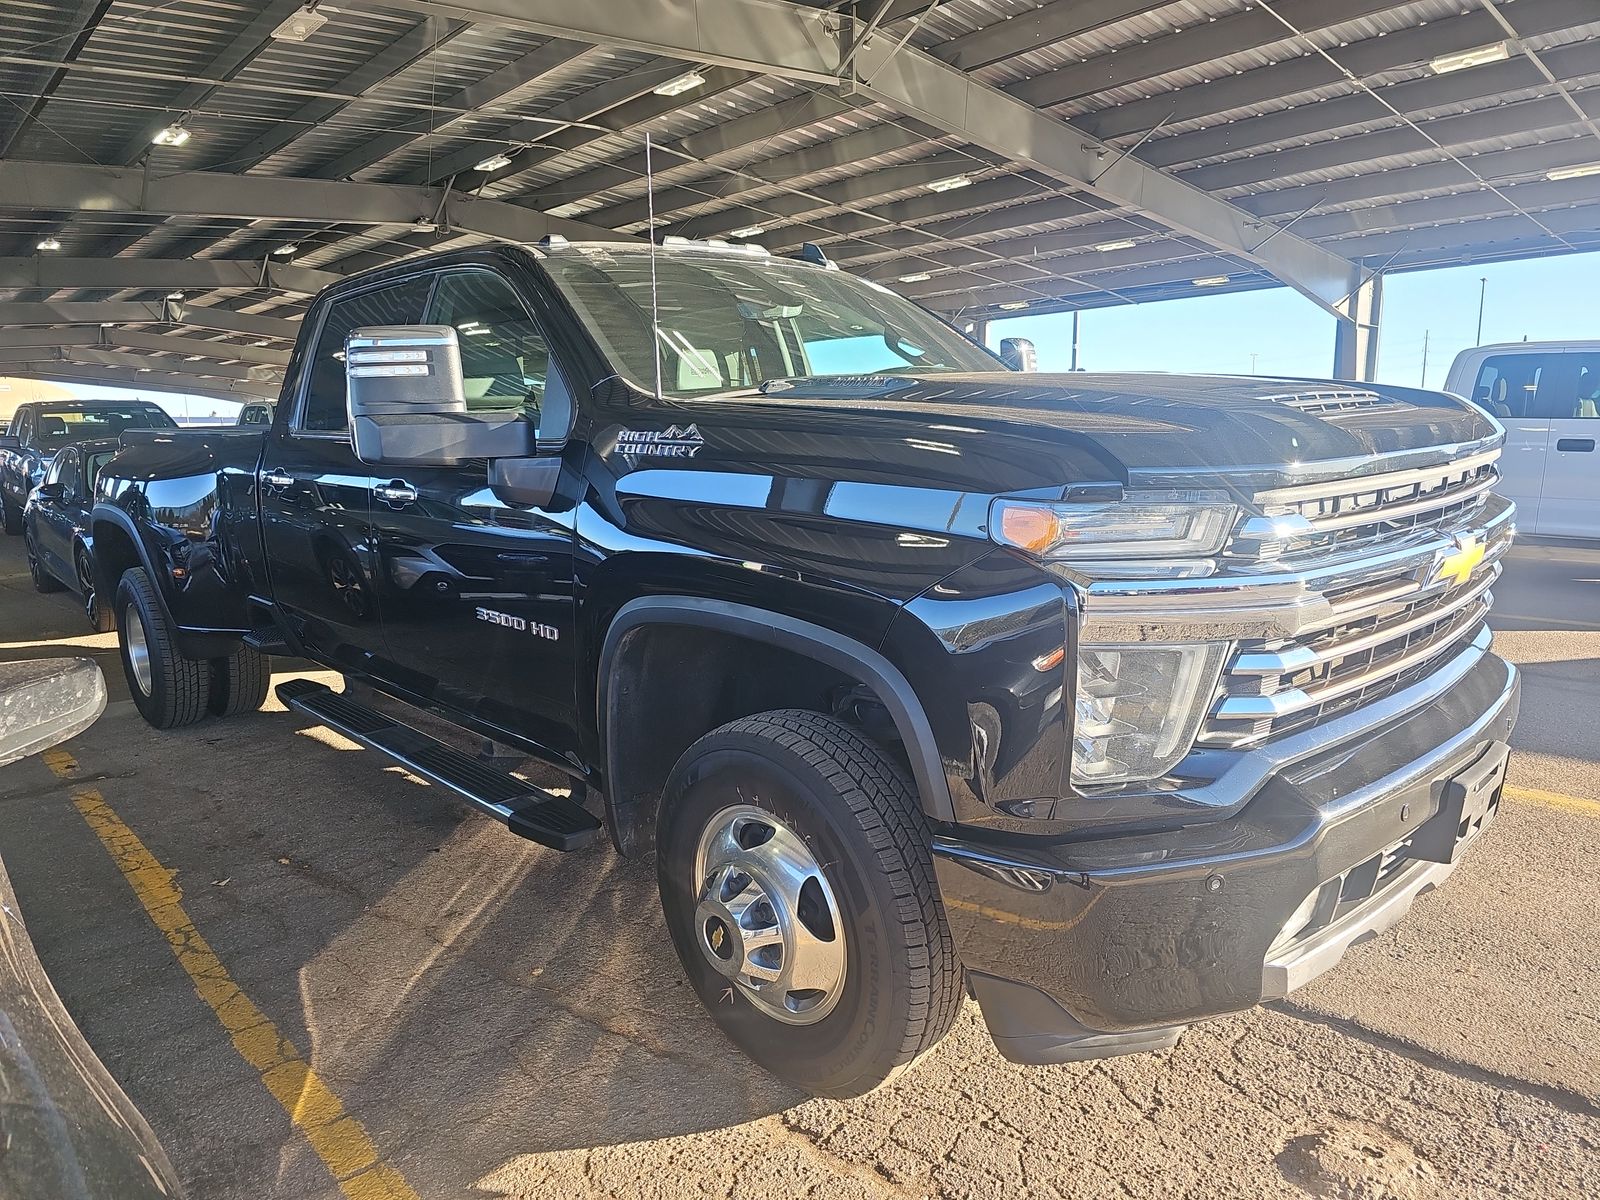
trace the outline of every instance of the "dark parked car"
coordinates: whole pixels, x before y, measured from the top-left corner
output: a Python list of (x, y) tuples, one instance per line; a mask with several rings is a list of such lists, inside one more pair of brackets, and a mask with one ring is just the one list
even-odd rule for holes
[(35, 588), (41, 592), (54, 592), (68, 586), (82, 598), (89, 620), (98, 632), (107, 632), (115, 628), (110, 605), (100, 603), (94, 585), (90, 520), (95, 480), (102, 465), (121, 447), (117, 439), (104, 438), (65, 447), (55, 455), (42, 481), (28, 497), (23, 518), (27, 560)]
[(7, 433), (0, 436), (0, 506), (6, 533), (15, 535), (23, 532), (23, 509), (30, 491), (43, 480), (53, 457), (64, 447), (88, 440), (119, 437), (124, 430), (132, 428), (177, 428), (175, 421), (154, 403), (140, 401), (88, 400), (52, 402), (30, 402), (17, 406)]

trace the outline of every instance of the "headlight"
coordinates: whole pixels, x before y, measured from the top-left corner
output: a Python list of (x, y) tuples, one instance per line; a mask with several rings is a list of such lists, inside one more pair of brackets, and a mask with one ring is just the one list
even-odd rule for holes
[(1155, 779), (1164, 774), (1188, 752), (1210, 703), (1228, 643), (1197, 643), (1176, 645), (1086, 645), (1079, 648), (1071, 777), (1075, 785), (1098, 785)]
[(991, 505), (989, 528), (992, 541), (1053, 560), (1090, 560), (1123, 557), (1146, 558), (1206, 556), (1221, 549), (1236, 521), (1237, 507), (1208, 497), (1182, 493), (1161, 493), (1133, 499), (1114, 499), (1056, 503), (1000, 499)]

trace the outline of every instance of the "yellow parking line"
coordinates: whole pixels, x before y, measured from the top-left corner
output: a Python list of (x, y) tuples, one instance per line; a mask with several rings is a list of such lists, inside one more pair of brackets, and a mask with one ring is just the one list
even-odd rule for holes
[(1504, 789), (1504, 795), (1515, 801), (1524, 802), (1593, 817), (1600, 817), (1600, 800), (1577, 797), (1546, 790), (1508, 785)]
[[(260, 1074), (263, 1083), (282, 1106), (292, 1122), (334, 1176), (347, 1200), (421, 1200), (401, 1175), (379, 1159), (376, 1148), (360, 1122), (347, 1114), (339, 1100), (268, 1017), (239, 989), (182, 907), (182, 894), (171, 871), (165, 869), (94, 788), (78, 788), (72, 794), (74, 804), (122, 872), (153, 923), (162, 932), (201, 999), (208, 1004), (230, 1036), (239, 1056)], [(79, 768), (74, 758), (64, 750), (54, 749), (43, 752), (43, 760), (58, 777), (69, 781)]]

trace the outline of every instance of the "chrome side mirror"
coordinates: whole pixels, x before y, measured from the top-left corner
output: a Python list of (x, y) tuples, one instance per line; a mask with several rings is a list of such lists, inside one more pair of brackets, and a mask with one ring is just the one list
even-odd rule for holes
[(1007, 366), (1016, 371), (1023, 372), (1034, 372), (1038, 371), (1036, 345), (1028, 338), (1003, 338), (1000, 344), (1000, 356)]

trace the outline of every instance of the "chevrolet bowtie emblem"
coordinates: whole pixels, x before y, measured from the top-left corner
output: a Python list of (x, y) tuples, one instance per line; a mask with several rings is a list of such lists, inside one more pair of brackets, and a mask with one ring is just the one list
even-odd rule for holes
[(1442, 555), (1434, 569), (1432, 582), (1449, 581), (1451, 586), (1458, 586), (1466, 582), (1486, 554), (1486, 546), (1474, 535), (1463, 535), (1455, 538), (1456, 550)]

